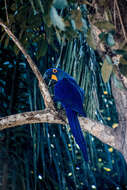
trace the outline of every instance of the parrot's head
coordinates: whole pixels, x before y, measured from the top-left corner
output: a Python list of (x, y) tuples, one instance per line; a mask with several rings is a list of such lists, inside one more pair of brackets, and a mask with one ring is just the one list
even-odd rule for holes
[(45, 81), (46, 80), (51, 80), (55, 82), (56, 82), (63, 79), (64, 78), (65, 78), (69, 75), (60, 69), (58, 68), (50, 68), (52, 69), (48, 69), (45, 73), (43, 77)]

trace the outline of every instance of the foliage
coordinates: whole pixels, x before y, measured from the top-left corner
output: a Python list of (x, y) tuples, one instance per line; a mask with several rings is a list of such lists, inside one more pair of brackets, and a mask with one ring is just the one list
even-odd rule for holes
[[(34, 124), (34, 125), (18, 127), (13, 129), (8, 129), (0, 133), (1, 158), (0, 162), (2, 163), (0, 170), (2, 173), (2, 184), (4, 189), (19, 189), (35, 190), (40, 189), (44, 190), (57, 189), (63, 190), (68, 189), (101, 189), (103, 184), (103, 189), (121, 189), (126, 187), (126, 183), (127, 175), (125, 162), (120, 154), (112, 148), (105, 145), (89, 134), (84, 134), (87, 141), (90, 163), (89, 167), (84, 161), (80, 151), (75, 143), (68, 126), (41, 124)], [(96, 119), (112, 127), (117, 127), (118, 120), (113, 98), (111, 93), (109, 72), (105, 78), (106, 85), (102, 82), (101, 67), (102, 67), (102, 73), (106, 72), (101, 60), (89, 46), (86, 42), (86, 33), (90, 31), (90, 27), (87, 18), (88, 9), (86, 7), (86, 1), (79, 2), (71, 0), (60, 9), (56, 9), (57, 5), (51, 0), (32, 0), (28, 1), (24, 0), (13, 0), (6, 3), (9, 19), (9, 24), (6, 20), (5, 5), (3, 0), (0, 9), (2, 18), (20, 40), (35, 61), (39, 69), (43, 74), (46, 69), (54, 66), (59, 67), (75, 77), (80, 86), (85, 90), (85, 100), (84, 107), (89, 117)], [(44, 104), (38, 88), (38, 84), (24, 58), (2, 29), (0, 31), (0, 60), (1, 64), (0, 69), (0, 83), (1, 87), (0, 96), (0, 115), (3, 116), (21, 112), (40, 109), (44, 109)], [(50, 10), (53, 5), (57, 13), (66, 29), (61, 31), (58, 25), (53, 24), (50, 14)], [(113, 66), (109, 66), (110, 58), (106, 56), (106, 69)], [(105, 31), (104, 40), (108, 32)]]
[[(126, 64), (127, 57), (125, 55), (127, 52), (125, 46), (126, 48), (126, 38), (127, 40), (126, 33), (127, 29), (126, 27), (125, 12), (125, 8), (127, 5), (124, 0), (117, 1), (117, 0), (113, 1), (105, 0), (101, 1), (95, 0), (94, 2), (93, 0), (89, 7), (89, 19), (91, 26), (87, 34), (87, 41), (90, 46), (91, 47), (99, 52), (102, 58), (103, 56), (103, 60), (104, 66), (102, 70), (102, 76), (105, 82), (107, 82), (107, 80), (105, 80), (104, 72), (106, 73), (105, 75), (109, 76), (108, 79), (109, 79), (112, 73), (116, 74), (115, 73), (115, 69), (112, 70), (113, 72), (111, 72), (110, 66), (104, 71), (105, 64), (105, 60), (107, 55), (113, 60), (112, 65), (113, 68), (117, 63), (119, 68), (124, 67), (124, 69), (120, 69), (121, 72), (125, 77), (127, 72), (126, 67), (122, 66)], [(121, 53), (119, 53), (119, 49)]]

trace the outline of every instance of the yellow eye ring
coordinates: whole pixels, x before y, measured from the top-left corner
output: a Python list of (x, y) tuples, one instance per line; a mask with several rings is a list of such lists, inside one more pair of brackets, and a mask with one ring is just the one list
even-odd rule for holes
[(53, 69), (53, 73), (56, 73), (57, 71), (57, 69)]

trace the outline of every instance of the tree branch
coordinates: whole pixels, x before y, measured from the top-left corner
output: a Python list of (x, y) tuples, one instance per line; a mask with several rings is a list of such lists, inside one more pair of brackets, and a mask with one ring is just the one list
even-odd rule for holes
[(37, 111), (27, 112), (22, 113), (8, 116), (1, 118), (0, 119), (0, 130), (6, 129), (7, 128), (11, 128), (17, 126), (28, 124), (39, 123), (52, 123), (65, 124), (65, 122), (60, 118), (59, 117), (58, 112), (55, 111), (48, 108), (49, 109), (41, 110)]
[(11, 31), (3, 22), (0, 18), (0, 24), (4, 29), (9, 36), (21, 51), (22, 52), (24, 56), (27, 60), (29, 64), (37, 79), (38, 79), (39, 85), (40, 90), (42, 95), (44, 99), (45, 105), (47, 108), (51, 108), (51, 109), (55, 110), (54, 106), (53, 101), (48, 90), (47, 86), (44, 81), (41, 74), (38, 69), (36, 65), (33, 60), (32, 60), (30, 56), (19, 41)]
[[(39, 111), (27, 112), (13, 115), (2, 118), (0, 118), (0, 130), (17, 126), (22, 125), (36, 123), (50, 123), (63, 124), (63, 125), (67, 124), (67, 118), (65, 118), (65, 120), (62, 119), (57, 111), (53, 112), (55, 111), (50, 109), (44, 109), (46, 110)], [(117, 146), (118, 142), (116, 142), (114, 131), (114, 129), (100, 123), (92, 120), (88, 118), (80, 117), (79, 118), (79, 122), (80, 120), (81, 127), (84, 132), (88, 132), (99, 139), (101, 141), (115, 148), (116, 149), (120, 148)]]
[(115, 2), (118, 13), (121, 25), (124, 37), (126, 42), (127, 42), (127, 38), (125, 29), (122, 19), (120, 12), (119, 6), (117, 0), (114, 0)]
[(97, 138), (104, 143), (109, 145), (113, 147), (118, 150), (119, 150), (119, 146), (118, 148), (117, 143), (115, 137), (115, 129), (112, 128), (94, 120), (90, 120), (92, 119), (81, 117), (83, 118), (79, 118), (80, 124), (83, 131), (85, 131), (89, 132), (89, 133)]

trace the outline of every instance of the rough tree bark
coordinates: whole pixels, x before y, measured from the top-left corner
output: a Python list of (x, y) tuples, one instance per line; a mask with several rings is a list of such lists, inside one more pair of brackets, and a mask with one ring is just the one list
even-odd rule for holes
[[(0, 118), (0, 130), (2, 130), (6, 128), (12, 128), (10, 127), (20, 126), (25, 124), (40, 123), (53, 123), (65, 125), (67, 124), (67, 120), (66, 116), (60, 115), (59, 112), (46, 108), (48, 109), (38, 111), (28, 112), (17, 114), (9, 116), (2, 118)], [(115, 140), (114, 129), (111, 128), (102, 124), (99, 122), (92, 120), (88, 118), (80, 117), (79, 119), (81, 126), (82, 130), (90, 133), (98, 138), (103, 142), (109, 145), (114, 147), (114, 148), (118, 149), (117, 142), (115, 145)]]
[[(123, 155), (127, 163), (127, 79), (121, 74), (120, 73), (118, 69), (117, 70), (115, 77), (116, 78), (112, 77), (112, 91), (113, 95), (116, 105), (117, 113), (118, 111), (119, 126), (115, 131), (115, 140), (116, 140), (115, 144), (117, 144), (118, 148)], [(121, 86), (122, 87), (118, 87), (118, 83), (116, 82), (119, 82)]]
[[(41, 111), (29, 112), (18, 114), (13, 115), (2, 118), (0, 118), (0, 130), (2, 130), (6, 128), (13, 127), (25, 124), (38, 123), (51, 123), (64, 124), (64, 126), (67, 122), (67, 119), (59, 114), (57, 110), (55, 110), (52, 99), (50, 95), (47, 87), (38, 69), (35, 64), (31, 58), (25, 50), (22, 45), (14, 35), (4, 23), (0, 20), (0, 25), (2, 26), (9, 36), (14, 42), (22, 52), (27, 60), (30, 66), (38, 80), (39, 84), (39, 87), (45, 103), (46, 109)], [(120, 126), (118, 128), (114, 129), (104, 125), (96, 121), (94, 121), (88, 118), (78, 118), (80, 119), (80, 123), (83, 131), (86, 131), (90, 133), (94, 136), (95, 136), (103, 142), (115, 148), (120, 151), (123, 155), (127, 163), (127, 133), (126, 129), (127, 123), (127, 115), (126, 111), (127, 105), (127, 91), (125, 90), (121, 90), (117, 88), (113, 80), (112, 81), (112, 87), (117, 109), (119, 116), (119, 122)]]

